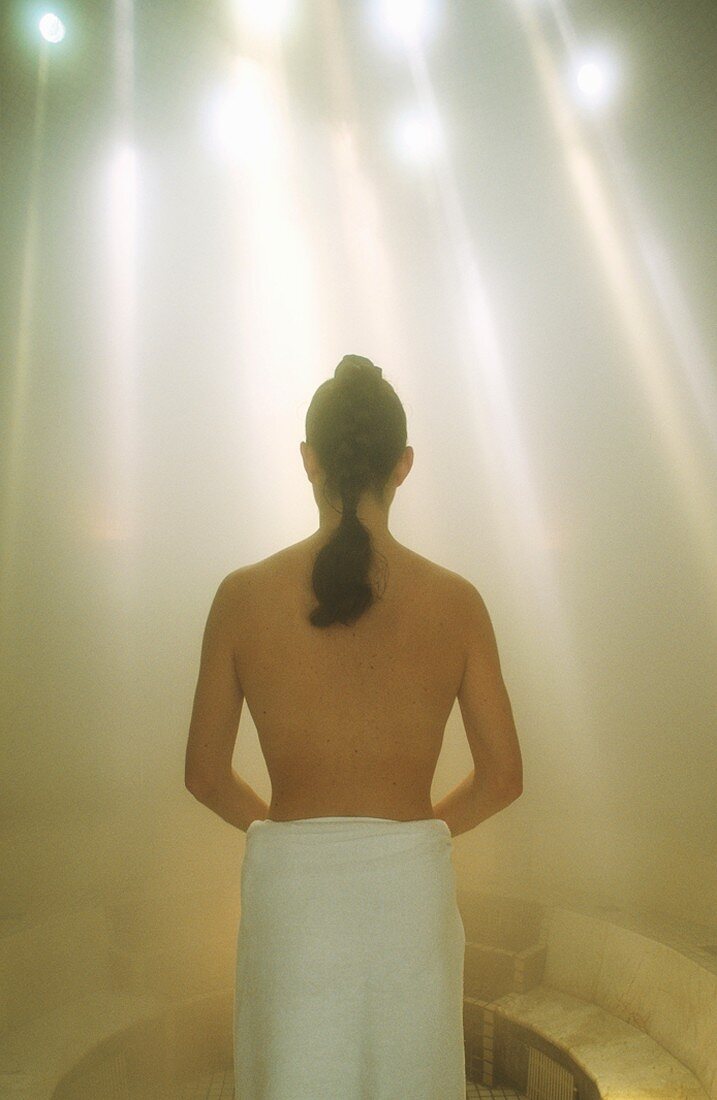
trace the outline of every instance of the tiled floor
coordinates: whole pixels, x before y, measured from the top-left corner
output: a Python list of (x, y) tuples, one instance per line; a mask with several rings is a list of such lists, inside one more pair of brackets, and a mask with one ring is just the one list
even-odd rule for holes
[(524, 1094), (518, 1092), (510, 1088), (495, 1087), (491, 1088), (469, 1082), (467, 1086), (467, 1100), (525, 1100)]
[[(180, 1092), (176, 1093), (176, 1100), (234, 1100), (233, 1073), (232, 1067), (209, 1074), (186, 1083)], [(525, 1100), (522, 1094), (508, 1088), (489, 1088), (469, 1082), (467, 1086), (466, 1100)]]

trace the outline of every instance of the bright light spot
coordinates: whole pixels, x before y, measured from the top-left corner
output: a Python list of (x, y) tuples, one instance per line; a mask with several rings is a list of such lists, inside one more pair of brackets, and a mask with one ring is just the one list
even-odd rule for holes
[(59, 42), (65, 37), (65, 27), (61, 20), (54, 14), (48, 13), (41, 18), (39, 22), (39, 28), (42, 35), (48, 42), (55, 43)]
[(438, 154), (442, 147), (442, 137), (437, 128), (425, 115), (413, 111), (407, 112), (394, 123), (394, 138), (396, 146), (405, 160), (415, 163), (422, 163), (430, 160)]
[(236, 0), (236, 10), (241, 22), (249, 32), (263, 36), (274, 37), (287, 30), (295, 14), (296, 4), (295, 0)]
[(265, 163), (276, 157), (280, 144), (277, 128), (277, 124), (265, 75), (255, 62), (243, 57), (229, 86), (216, 91), (209, 104), (208, 117), (209, 136), (213, 146), (223, 160), (236, 164), (254, 164), (258, 161)]
[(595, 63), (587, 63), (582, 66), (578, 72), (577, 79), (578, 85), (588, 98), (594, 98), (603, 94), (605, 87), (605, 75), (600, 66)]
[(608, 101), (615, 85), (615, 66), (609, 59), (602, 57), (585, 58), (575, 67), (574, 78), (578, 96), (587, 106), (598, 107)]
[(376, 18), (385, 33), (389, 36), (400, 41), (413, 40), (423, 40), (432, 29), (436, 19), (436, 8), (433, 0), (376, 0)]

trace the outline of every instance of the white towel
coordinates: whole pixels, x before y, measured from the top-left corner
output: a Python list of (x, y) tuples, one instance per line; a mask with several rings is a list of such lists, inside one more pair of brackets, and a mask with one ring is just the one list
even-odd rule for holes
[(324, 817), (283, 822), (256, 821), (248, 828), (241, 880), (241, 914), (238, 932), (234, 1032), (235, 1100), (445, 1100), (466, 1100), (462, 1013), (465, 931), (457, 904), (450, 829), (441, 818), (410, 821), (360, 817)]

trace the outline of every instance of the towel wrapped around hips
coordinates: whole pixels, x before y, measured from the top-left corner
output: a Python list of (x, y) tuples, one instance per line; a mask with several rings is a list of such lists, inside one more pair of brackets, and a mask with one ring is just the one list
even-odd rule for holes
[(466, 1100), (462, 1013), (465, 931), (457, 904), (450, 829), (442, 819), (405, 821), (360, 817), (324, 817), (289, 821), (254, 821), (248, 829), (241, 878), (241, 912), (237, 940), (234, 1021), (235, 1100), (447, 1100)]

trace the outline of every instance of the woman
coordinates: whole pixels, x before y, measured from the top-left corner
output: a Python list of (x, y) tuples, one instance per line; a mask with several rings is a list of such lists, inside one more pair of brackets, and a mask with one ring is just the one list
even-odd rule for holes
[[(243, 863), (234, 1024), (236, 1100), (464, 1100), (465, 1090), (462, 1013), (464, 930), (456, 902), (451, 840), (515, 800), (522, 790), (522, 760), (490, 619), (480, 594), (470, 582), (401, 545), (388, 530), (388, 509), (413, 462), (402, 404), (379, 368), (363, 357), (347, 355), (310, 401), (301, 453), (321, 516), (314, 535), (224, 579), (209, 614), (187, 753), (187, 784), (197, 797), (248, 833)], [(445, 726), (457, 697), (475, 767), (452, 792), (432, 806), (431, 787)], [(255, 722), (273, 789), (269, 806), (231, 768), (231, 753), (244, 697)]]

